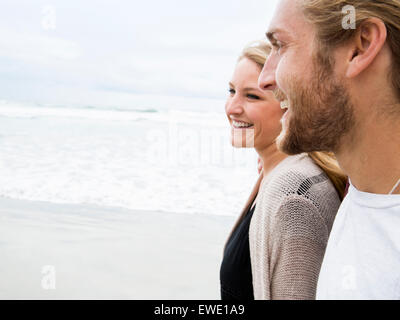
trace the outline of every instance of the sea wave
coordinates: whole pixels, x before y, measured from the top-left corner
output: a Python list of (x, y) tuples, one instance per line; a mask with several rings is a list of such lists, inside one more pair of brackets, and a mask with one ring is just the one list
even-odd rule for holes
[(135, 121), (170, 122), (175, 122), (187, 124), (201, 124), (221, 127), (226, 126), (226, 119), (223, 114), (215, 112), (202, 112), (175, 110), (172, 109), (161, 111), (154, 108), (130, 108), (114, 107), (108, 108), (93, 106), (70, 107), (62, 106), (53, 106), (34, 104), (8, 103), (3, 103), (0, 103), (0, 117), (16, 118), (33, 119), (49, 117), (55, 118), (76, 119), (114, 121), (130, 122)]
[[(107, 108), (96, 106), (83, 106), (81, 107), (75, 107), (75, 109), (81, 109), (100, 110), (111, 110), (121, 112), (128, 112), (147, 113), (157, 113), (161, 111), (154, 108), (133, 108), (113, 107), (107, 107)], [(56, 108), (69, 108), (71, 107), (64, 106), (60, 106)]]

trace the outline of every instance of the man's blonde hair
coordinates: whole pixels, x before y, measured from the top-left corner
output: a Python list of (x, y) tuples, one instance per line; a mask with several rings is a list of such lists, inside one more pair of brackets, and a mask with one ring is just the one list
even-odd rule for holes
[[(301, 0), (300, 5), (307, 20), (316, 27), (317, 39), (324, 49), (327, 54), (336, 47), (347, 42), (355, 36), (358, 29), (363, 22), (370, 18), (378, 18), (384, 23), (387, 29), (387, 42), (392, 52), (392, 67), (389, 71), (391, 80), (398, 99), (400, 100), (400, 0)], [(341, 11), (347, 6), (352, 6), (355, 10), (355, 29), (350, 29), (343, 28), (343, 21), (347, 15)]]

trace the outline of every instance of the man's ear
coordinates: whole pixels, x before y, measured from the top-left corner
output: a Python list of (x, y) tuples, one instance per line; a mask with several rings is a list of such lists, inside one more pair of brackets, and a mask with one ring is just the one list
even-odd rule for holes
[(377, 18), (371, 18), (361, 23), (356, 32), (355, 38), (351, 40), (351, 51), (349, 57), (348, 65), (346, 73), (346, 77), (351, 78), (358, 76), (362, 72), (370, 66), (385, 44), (387, 37), (387, 30), (383, 21)]

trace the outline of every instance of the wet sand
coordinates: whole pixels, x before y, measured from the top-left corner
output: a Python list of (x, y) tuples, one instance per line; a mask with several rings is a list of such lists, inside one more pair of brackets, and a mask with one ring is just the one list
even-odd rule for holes
[(199, 215), (128, 210), (120, 208), (59, 204), (0, 198), (0, 299), (219, 299), (219, 270), (224, 242), (236, 218), (229, 216)]

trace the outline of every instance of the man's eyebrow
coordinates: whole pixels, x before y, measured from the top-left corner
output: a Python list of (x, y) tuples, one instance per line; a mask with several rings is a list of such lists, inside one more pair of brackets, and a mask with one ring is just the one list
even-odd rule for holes
[(276, 34), (273, 32), (268, 32), (267, 31), (266, 36), (270, 42), (272, 42), (276, 40), (274, 35)]
[(272, 41), (276, 41), (276, 39), (275, 35), (278, 33), (286, 33), (281, 29), (275, 29), (271, 30), (266, 33), (266, 37), (267, 37), (269, 41), (274, 42)]

